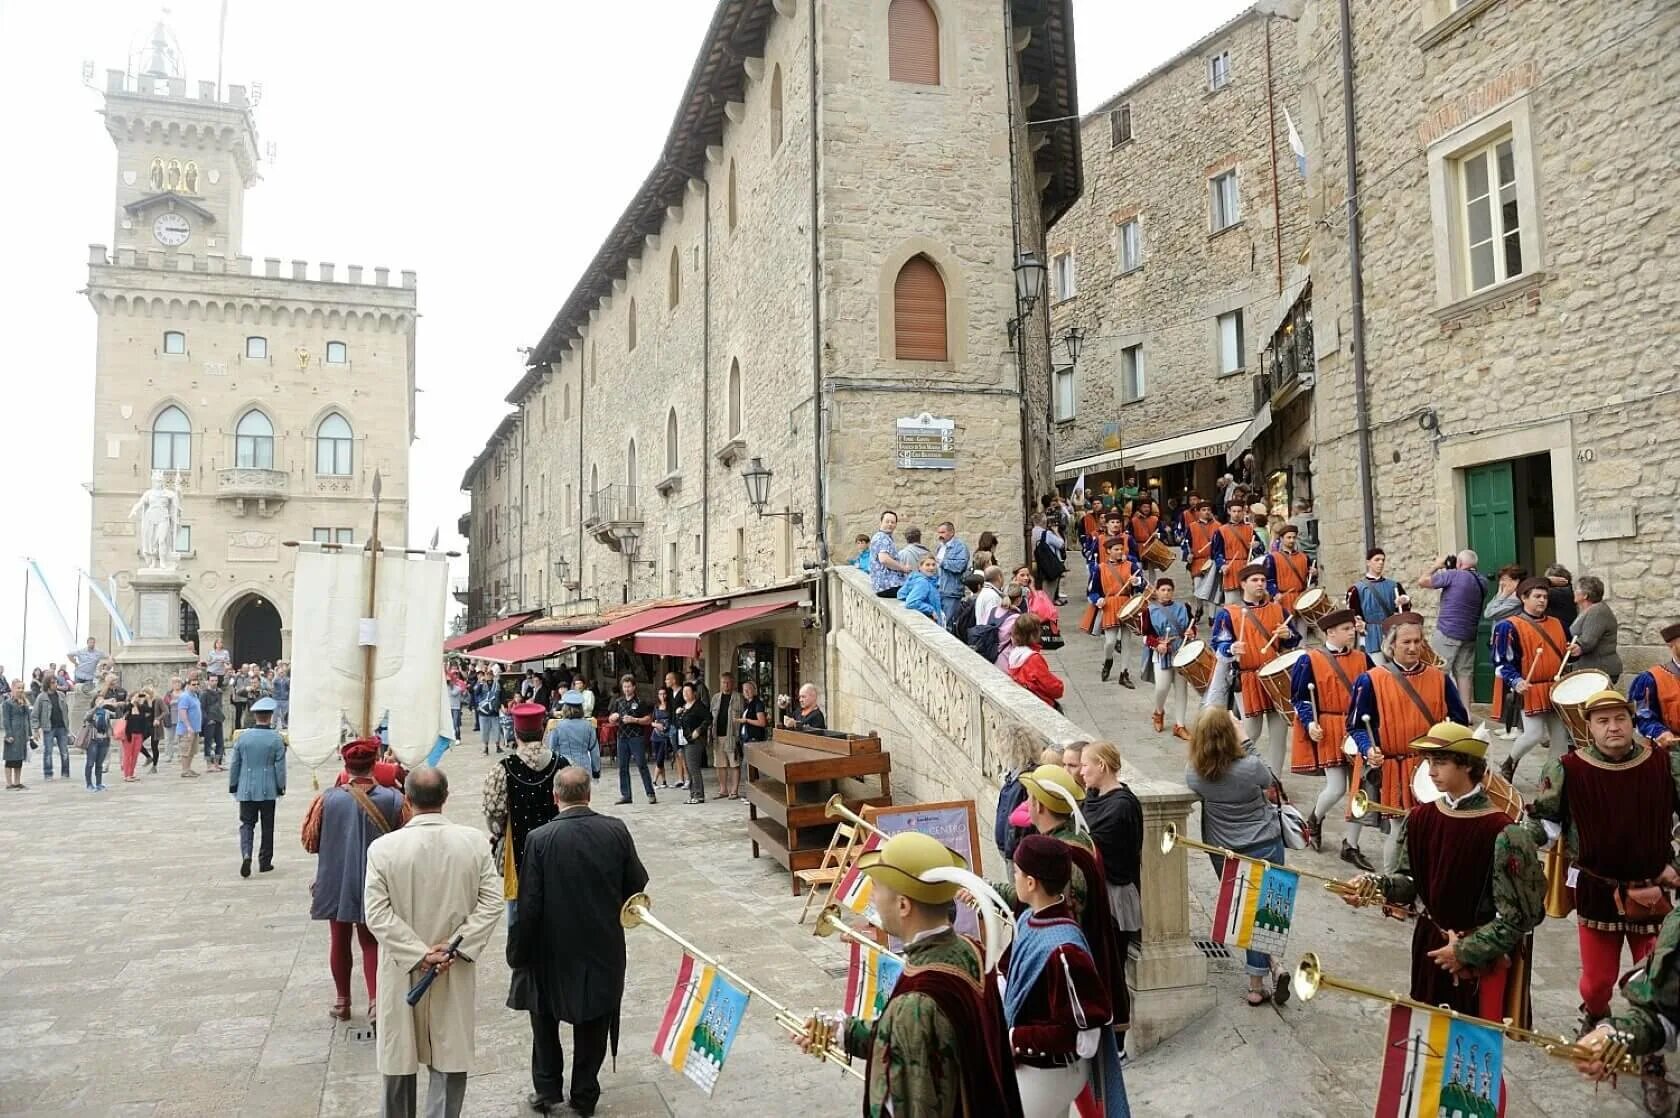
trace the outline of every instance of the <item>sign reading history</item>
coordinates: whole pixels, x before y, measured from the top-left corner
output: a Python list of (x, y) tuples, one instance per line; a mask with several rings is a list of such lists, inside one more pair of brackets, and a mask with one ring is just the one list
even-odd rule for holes
[(895, 442), (896, 464), (899, 469), (954, 469), (956, 464), (955, 427), (954, 420), (934, 417), (925, 412), (918, 416), (897, 418), (895, 425)]

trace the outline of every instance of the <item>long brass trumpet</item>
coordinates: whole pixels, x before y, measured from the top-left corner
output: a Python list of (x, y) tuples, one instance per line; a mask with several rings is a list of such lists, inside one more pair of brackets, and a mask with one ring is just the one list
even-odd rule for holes
[(833, 1035), (832, 1027), (814, 1013), (808, 1018), (800, 1018), (785, 1006), (735, 972), (722, 965), (717, 959), (695, 946), (651, 914), (651, 900), (647, 892), (640, 892), (627, 899), (621, 908), (620, 919), (621, 926), (628, 929), (646, 925), (681, 946), (689, 955), (712, 967), (774, 1010), (776, 1023), (794, 1037), (817, 1041), (817, 1046), (813, 1053), (823, 1060), (837, 1064), (842, 1070), (863, 1081), (864, 1073), (850, 1063), (849, 1057)]
[(824, 814), (827, 819), (843, 819), (885, 841), (890, 837), (876, 825), (845, 805), (844, 796), (835, 792), (825, 804)]
[(871, 937), (848, 924), (840, 914), (842, 909), (838, 903), (828, 903), (819, 916), (814, 930), (816, 935), (824, 937), (838, 935), (903, 964), (903, 956), (886, 948)]
[(1601, 1052), (1595, 1052), (1564, 1037), (1553, 1037), (1510, 1024), (1477, 1017), (1442, 1007), (1428, 1005), (1413, 999), (1330, 976), (1325, 973), (1316, 954), (1309, 952), (1303, 958), (1291, 980), (1292, 990), (1304, 1001), (1312, 999), (1321, 989), (1326, 987), (1431, 1013), (1444, 1014), (1457, 1020), (1494, 1030), (1511, 1039), (1538, 1046), (1549, 1056), (1578, 1063), (1601, 1061), (1608, 1070), (1615, 1073), (1639, 1074), (1641, 1068), (1639, 1059), (1628, 1053), (1628, 1041), (1619, 1034), (1614, 1036)]
[(1385, 913), (1399, 919), (1405, 919), (1406, 910), (1386, 902), (1375, 877), (1363, 876), (1349, 881), (1291, 866), (1284, 866), (1225, 848), (1208, 844), (1179, 835), (1176, 824), (1168, 822), (1164, 828), (1159, 848), (1163, 854), (1169, 853), (1178, 845), (1184, 845), (1228, 858), (1254, 862), (1273, 868), (1323, 882), (1327, 891), (1351, 901), (1355, 907), (1381, 905)]
[(1368, 814), (1401, 817), (1408, 815), (1408, 809), (1385, 805), (1370, 798), (1364, 790), (1358, 790), (1353, 797), (1350, 806), (1350, 813), (1354, 819), (1361, 819)]

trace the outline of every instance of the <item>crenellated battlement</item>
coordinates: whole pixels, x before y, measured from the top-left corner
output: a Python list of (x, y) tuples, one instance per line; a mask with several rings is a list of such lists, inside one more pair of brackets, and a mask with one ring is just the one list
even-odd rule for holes
[(373, 267), (371, 281), (364, 278), (369, 270), (360, 265), (347, 265), (343, 279), (339, 279), (338, 266), (331, 262), (316, 262), (311, 276), (310, 261), (263, 257), (259, 266), (253, 257), (241, 255), (229, 258), (219, 253), (194, 254), (170, 252), (159, 249), (141, 251), (131, 248), (120, 248), (113, 260), (104, 244), (90, 244), (87, 263), (94, 266), (148, 269), (153, 271), (232, 275), (363, 287), (411, 289), (417, 288), (417, 271), (400, 270), (398, 283), (391, 284), (391, 269), (384, 267)]
[(121, 69), (107, 69), (105, 93), (134, 94), (225, 106), (246, 111), (254, 108), (246, 85), (228, 85), (226, 98), (218, 97), (216, 82), (199, 80), (196, 84), (196, 96), (189, 96), (188, 90), (189, 84), (185, 78), (148, 75), (131, 75)]

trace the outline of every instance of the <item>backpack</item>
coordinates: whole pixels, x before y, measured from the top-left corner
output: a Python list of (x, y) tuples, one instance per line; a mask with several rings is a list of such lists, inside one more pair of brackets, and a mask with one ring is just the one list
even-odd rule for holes
[(1049, 543), (1048, 535), (1041, 535), (1034, 551), (1034, 559), (1037, 573), (1040, 580), (1047, 583), (1062, 577), (1065, 573), (1065, 564), (1057, 549)]
[(989, 662), (994, 662), (998, 654), (1000, 636), (998, 627), (994, 622), (981, 625), (974, 625), (968, 635), (966, 642), (968, 646)]
[(970, 634), (975, 626), (976, 616), (975, 608), (977, 596), (972, 595), (960, 603), (954, 615), (948, 623), (947, 628), (950, 633), (966, 644)]
[(108, 737), (110, 732), (110, 718), (108, 710), (102, 706), (96, 706), (90, 713), (88, 721), (95, 737)]
[(1013, 826), (1008, 822), (1011, 815), (1027, 796), (1027, 792), (1015, 771), (1006, 772), (999, 794), (994, 826), (994, 841), (1005, 859), (1009, 859), (1024, 833), (1022, 829)]

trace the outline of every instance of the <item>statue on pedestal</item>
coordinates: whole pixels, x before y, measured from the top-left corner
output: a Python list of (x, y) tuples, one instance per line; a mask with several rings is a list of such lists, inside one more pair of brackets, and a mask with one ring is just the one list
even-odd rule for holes
[(163, 470), (153, 470), (151, 477), (151, 485), (140, 497), (129, 513), (129, 519), (139, 519), (137, 551), (145, 569), (171, 571), (175, 570), (177, 557), (176, 543), (182, 518), (182, 504), (179, 487), (180, 479), (177, 471), (173, 488), (166, 484)]

